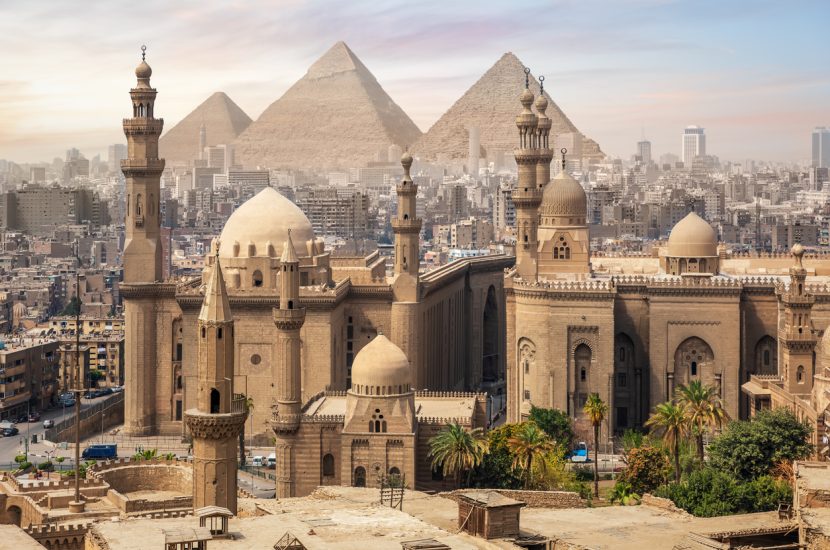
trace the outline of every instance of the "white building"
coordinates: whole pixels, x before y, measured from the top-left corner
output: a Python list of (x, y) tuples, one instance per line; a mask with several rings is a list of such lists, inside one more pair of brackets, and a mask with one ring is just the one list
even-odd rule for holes
[(706, 153), (706, 148), (704, 128), (696, 126), (689, 126), (684, 131), (682, 138), (682, 160), (686, 168), (690, 167), (694, 159), (699, 156), (704, 156)]

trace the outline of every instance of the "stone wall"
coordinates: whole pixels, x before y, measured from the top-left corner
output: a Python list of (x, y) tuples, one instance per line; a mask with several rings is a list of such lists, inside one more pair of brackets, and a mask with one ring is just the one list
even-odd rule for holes
[(641, 504), (669, 512), (686, 516), (690, 516), (687, 512), (677, 507), (671, 500), (664, 498), (654, 496), (647, 493), (641, 497)]
[[(561, 509), (568, 508), (582, 508), (587, 506), (586, 501), (580, 497), (578, 493), (563, 491), (533, 491), (498, 489), (484, 489), (493, 491), (505, 497), (513, 499), (525, 503), (528, 507), (537, 508)], [(458, 495), (471, 491), (468, 488), (439, 494), (443, 497), (458, 502)]]
[[(124, 420), (124, 401), (123, 394), (118, 394), (113, 396), (98, 409), (84, 418), (83, 414), (87, 411), (83, 411), (80, 425), (81, 437), (86, 438), (102, 432), (102, 414), (104, 415), (103, 426), (104, 430), (123, 424)], [(75, 442), (75, 429), (74, 418), (68, 421), (59, 423), (53, 428), (46, 430), (44, 438), (54, 442), (69, 441)]]
[(81, 525), (65, 524), (59, 525), (50, 524), (46, 525), (33, 525), (26, 529), (26, 533), (47, 549), (56, 550), (84, 550), (85, 546), (85, 537), (88, 529), (88, 525)]
[(113, 489), (123, 494), (144, 490), (165, 490), (178, 492), (182, 494), (190, 494), (192, 490), (192, 470), (188, 462), (168, 461), (147, 461), (143, 463), (138, 461), (132, 461), (117, 467), (105, 468), (92, 474), (97, 479), (103, 480)]

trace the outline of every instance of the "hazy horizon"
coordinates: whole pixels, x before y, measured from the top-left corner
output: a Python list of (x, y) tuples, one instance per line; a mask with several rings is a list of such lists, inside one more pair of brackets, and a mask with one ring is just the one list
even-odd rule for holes
[(54, 1), (16, 5), (0, 0), (0, 49), (4, 52), (0, 82), (0, 157), (24, 163), (62, 158), (67, 148), (76, 147), (89, 157), (124, 139), (120, 120), (130, 113), (128, 91), (135, 81), (133, 70), (140, 59), (140, 44), (148, 44), (147, 59), (153, 68), (153, 85), (160, 90), (156, 110), (168, 130), (214, 92), (223, 91), (253, 119), (297, 81), (312, 63), (339, 40), (344, 40), (423, 133), (508, 50), (516, 54), (537, 75), (546, 75), (546, 89), (575, 125), (611, 156), (630, 157), (643, 133), (653, 144), (653, 154), (679, 153), (682, 128), (693, 124), (707, 128), (707, 151), (725, 160), (747, 159), (798, 162), (808, 160), (812, 127), (830, 124), (830, 76), (825, 69), (830, 48), (821, 28), (830, 18), (830, 2), (803, 0), (784, 5), (767, 1), (698, 2), (658, 0), (516, 2), (512, 4), (425, 2), (333, 2), (279, 1), (175, 3), (147, 0), (138, 5), (121, 1), (63, 5)]

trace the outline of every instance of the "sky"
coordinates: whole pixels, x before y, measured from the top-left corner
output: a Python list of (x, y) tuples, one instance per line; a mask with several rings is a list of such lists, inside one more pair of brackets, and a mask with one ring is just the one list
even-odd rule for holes
[(689, 124), (706, 127), (708, 152), (726, 160), (808, 161), (812, 127), (830, 125), (830, 0), (509, 0), (325, 1), (295, 0), (162, 0), (77, 2), (0, 0), (0, 158), (23, 162), (48, 161), (75, 146), (89, 158), (124, 140), (120, 120), (131, 112), (128, 94), (143, 43), (159, 95), (155, 108), (169, 129), (215, 91), (225, 91), (253, 120), (306, 72), (313, 61), (339, 40), (343, 39), (423, 132), (429, 128), (504, 52), (512, 51), (537, 75), (546, 75), (545, 88), (578, 128), (611, 155), (629, 159), (643, 135), (652, 142), (653, 154), (679, 153), (682, 129)]

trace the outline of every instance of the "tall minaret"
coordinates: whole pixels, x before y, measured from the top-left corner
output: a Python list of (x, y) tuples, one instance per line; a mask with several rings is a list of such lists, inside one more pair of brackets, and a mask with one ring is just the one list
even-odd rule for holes
[(390, 325), (392, 342), (404, 351), (410, 362), (412, 369), (412, 381), (416, 388), (434, 387), (436, 380), (427, 380), (425, 370), (420, 362), (419, 339), (418, 335), (419, 303), (420, 232), (423, 221), (417, 217), (417, 184), (414, 184), (410, 172), (413, 158), (407, 150), (401, 157), (401, 163), (404, 170), (403, 178), (396, 188), (398, 200), (397, 215), (392, 221), (392, 227), (395, 234), (393, 297)]
[(779, 342), (782, 348), (782, 356), (784, 368), (782, 374), (786, 390), (792, 394), (811, 394), (813, 386), (813, 355), (816, 344), (816, 338), (812, 330), (811, 311), (816, 298), (805, 289), (806, 270), (803, 266), (804, 247), (797, 243), (791, 250), (796, 262), (790, 269), (790, 285), (788, 291), (782, 294), (781, 298), (784, 306), (784, 325), (779, 331)]
[(549, 139), (552, 126), (552, 122), (550, 118), (546, 116), (545, 112), (548, 106), (548, 102), (544, 92), (544, 76), (539, 76), (540, 90), (540, 94), (536, 100), (535, 105), (538, 114), (537, 123), (537, 147), (536, 180), (537, 188), (541, 190), (551, 181), (551, 163), (553, 156), (553, 152), (550, 146)]
[(300, 307), (299, 302), (300, 273), (299, 260), (296, 254), (289, 230), (280, 261), (280, 300), (278, 309), (274, 309), (273, 314), (278, 333), (275, 354), (277, 361), (274, 383), (276, 390), (276, 409), (272, 423), (276, 438), (276, 498), (295, 497), (294, 477), (296, 470), (295, 440), (301, 417), (301, 341), (300, 332), (305, 320), (305, 308)]
[(525, 68), (526, 86), (520, 98), (523, 109), (515, 120), (519, 131), (519, 146), (513, 151), (518, 169), (518, 183), (512, 197), (516, 211), (516, 260), (518, 275), (524, 280), (535, 280), (537, 276), (537, 250), (538, 208), (542, 199), (542, 192), (537, 183), (537, 126), (538, 120), (531, 110), (534, 99), (533, 93), (529, 90), (529, 76), (530, 70)]
[(197, 384), (196, 408), (185, 411), (185, 420), (193, 439), (193, 509), (213, 505), (226, 508), (235, 514), (237, 510), (237, 448), (238, 438), (247, 417), (247, 411), (244, 396), (234, 397), (234, 324), (218, 255), (219, 245), (218, 240), (213, 243), (214, 250), (207, 287), (198, 319)]
[(124, 274), (121, 294), (124, 301), (126, 330), (125, 347), (126, 360), (125, 375), (125, 431), (131, 435), (150, 435), (154, 431), (156, 402), (156, 335), (158, 294), (154, 283), (162, 279), (162, 247), (160, 237), (160, 221), (158, 208), (160, 192), (160, 177), (165, 165), (164, 160), (158, 158), (158, 143), (164, 120), (154, 118), (154, 102), (157, 91), (150, 86), (151, 69), (145, 60), (146, 47), (142, 46), (142, 59), (135, 71), (137, 84), (130, 92), (132, 103), (132, 117), (123, 120), (123, 127), (128, 143), (128, 158), (121, 161), (121, 167), (126, 179), (126, 238), (123, 255)]

